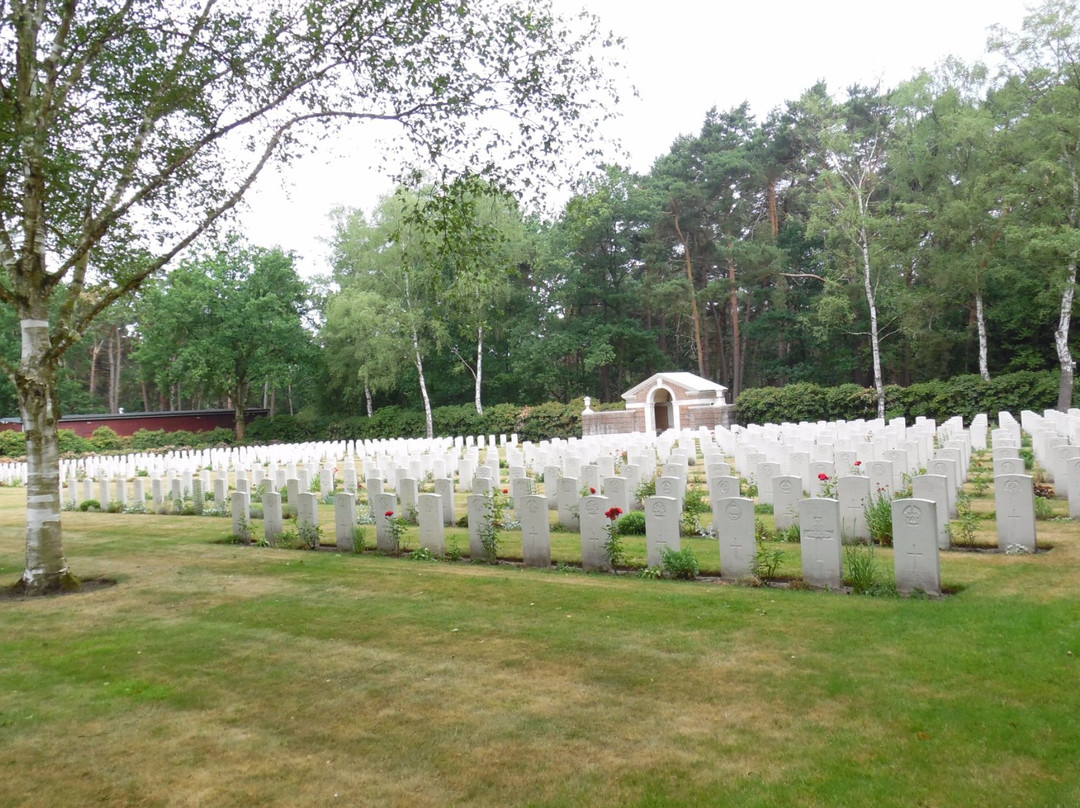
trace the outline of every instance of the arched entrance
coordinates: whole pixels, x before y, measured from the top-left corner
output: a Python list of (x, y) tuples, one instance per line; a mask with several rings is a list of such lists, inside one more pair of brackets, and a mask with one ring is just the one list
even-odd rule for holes
[(669, 429), (678, 429), (678, 420), (671, 391), (663, 387), (659, 387), (650, 394), (646, 410), (647, 422), (647, 430), (659, 434)]

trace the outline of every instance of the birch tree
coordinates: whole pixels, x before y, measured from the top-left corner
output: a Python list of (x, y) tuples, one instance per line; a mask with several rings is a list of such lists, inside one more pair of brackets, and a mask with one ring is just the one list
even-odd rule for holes
[[(535, 176), (551, 166), (567, 138), (589, 139), (592, 123), (605, 114), (610, 93), (596, 21), (586, 16), (573, 25), (552, 15), (548, 3), (490, 0), (304, 0), (222, 3), (215, 0), (5, 0), (0, 8), (0, 301), (18, 315), (22, 346), (19, 361), (0, 364), (17, 387), (28, 456), (26, 562), (19, 588), (34, 594), (77, 585), (64, 556), (60, 515), (57, 369), (64, 354), (108, 306), (129, 294), (212, 227), (241, 200), (268, 164), (295, 156), (320, 136), (348, 122), (391, 122), (407, 147), (402, 159)], [(101, 291), (92, 302), (81, 293), (89, 283)]]
[(1006, 187), (1007, 203), (1017, 212), (1007, 233), (1021, 256), (1034, 267), (1049, 267), (1048, 286), (1058, 292), (1059, 304), (1053, 342), (1061, 374), (1057, 407), (1064, 412), (1072, 406), (1075, 366), (1071, 343), (1071, 321), (1076, 293), (1078, 261), (1080, 257), (1080, 11), (1071, 0), (1051, 0), (1034, 9), (1025, 19), (1020, 33), (995, 28), (990, 44), (991, 50), (1000, 53), (1006, 60), (1004, 84), (994, 95), (994, 101), (1004, 113), (1002, 124), (1007, 130), (1014, 167)]
[(885, 191), (888, 167), (886, 150), (889, 134), (887, 113), (875, 92), (865, 92), (855, 88), (844, 106), (824, 118), (828, 128), (822, 134), (823, 152), (821, 156), (823, 167), (815, 197), (813, 216), (807, 229), (823, 233), (840, 279), (860, 281), (868, 310), (868, 337), (871, 351), (872, 373), (879, 419), (885, 417), (884, 382), (881, 355), (881, 328), (878, 297), (880, 284), (883, 274), (877, 242), (882, 224), (875, 212)]

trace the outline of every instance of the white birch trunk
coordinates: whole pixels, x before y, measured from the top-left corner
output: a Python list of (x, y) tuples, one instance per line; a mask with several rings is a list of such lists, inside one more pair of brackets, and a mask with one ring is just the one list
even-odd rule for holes
[(865, 223), (865, 209), (861, 197), (859, 203), (862, 222), (860, 226), (860, 246), (863, 262), (864, 287), (869, 309), (870, 321), (870, 333), (874, 383), (878, 406), (878, 417), (884, 420), (886, 409), (881, 363), (878, 324), (878, 316), (871, 272), (871, 265), (869, 253), (869, 241)]
[(476, 366), (474, 377), (474, 400), (476, 412), (482, 416), (483, 410), (481, 395), (482, 377), (483, 337), (483, 324), (478, 327)]
[(426, 434), (428, 439), (433, 439), (433, 419), (431, 406), (426, 384), (425, 376), (423, 368), (422, 356), (419, 343), (419, 337), (415, 328), (411, 330), (414, 354), (414, 362), (418, 372), (419, 382), (425, 412)]
[(986, 381), (990, 381), (990, 376), (988, 368), (988, 344), (983, 299), (981, 291), (977, 291), (975, 296), (976, 308), (976, 320), (978, 340), (979, 364), (979, 368), (980, 376)]
[[(1074, 380), (1074, 362), (1069, 344), (1072, 306), (1074, 301), (1077, 276), (1077, 254), (1075, 250), (1070, 253), (1067, 269), (1067, 278), (1062, 294), (1058, 325), (1054, 333), (1056, 351), (1061, 373), (1057, 409), (1067, 413), (1072, 403)], [(1070, 226), (1076, 230), (1080, 208), (1080, 186), (1075, 163), (1071, 163), (1072, 203), (1068, 218)]]
[(1072, 400), (1074, 369), (1074, 363), (1069, 344), (1070, 323), (1077, 276), (1077, 261), (1074, 257), (1069, 259), (1067, 280), (1062, 295), (1058, 326), (1054, 332), (1055, 343), (1061, 374), (1057, 409), (1064, 412), (1070, 408)]
[(25, 568), (20, 584), (22, 591), (36, 594), (78, 586), (78, 582), (70, 573), (62, 547), (61, 506), (59, 479), (59, 452), (57, 422), (60, 416), (56, 388), (56, 364), (45, 358), (50, 345), (48, 320), (24, 319), (21, 323), (22, 336), (21, 377), (18, 384), (21, 414), (27, 447), (27, 518)]

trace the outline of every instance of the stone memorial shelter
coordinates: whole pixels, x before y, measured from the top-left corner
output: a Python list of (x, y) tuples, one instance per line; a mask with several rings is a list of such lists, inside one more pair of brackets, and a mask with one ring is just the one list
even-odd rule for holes
[(625, 410), (595, 412), (591, 409), (589, 397), (582, 418), (583, 436), (642, 432), (657, 435), (667, 430), (695, 430), (702, 427), (710, 429), (720, 426), (728, 427), (733, 425), (735, 406), (726, 402), (726, 387), (689, 372), (663, 372), (655, 374), (622, 394), (625, 404)]

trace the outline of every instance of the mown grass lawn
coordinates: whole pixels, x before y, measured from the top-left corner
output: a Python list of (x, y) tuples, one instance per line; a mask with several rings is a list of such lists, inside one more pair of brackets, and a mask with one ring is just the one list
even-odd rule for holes
[[(222, 544), (228, 519), (65, 513), (66, 548), (73, 570), (83, 578), (114, 577), (115, 587), (47, 600), (0, 600), (0, 806), (505, 806), (1080, 806), (1080, 530), (1071, 522), (1040, 522), (1040, 538), (1055, 547), (1034, 557), (950, 551), (943, 558), (943, 583), (958, 593), (942, 599), (876, 598), (808, 591), (644, 580), (634, 577), (281, 550)], [(23, 565), (23, 490), (0, 490), (0, 584), (14, 583)], [(798, 545), (781, 545), (789, 555), (785, 566), (797, 573)], [(882, 551), (883, 570), (891, 576), (891, 557)], [(704, 557), (711, 543), (694, 539)], [(568, 536), (554, 542), (573, 552)]]

